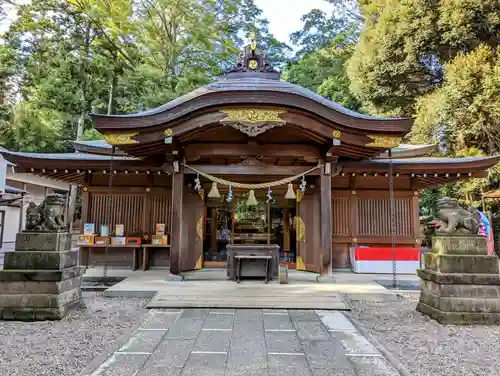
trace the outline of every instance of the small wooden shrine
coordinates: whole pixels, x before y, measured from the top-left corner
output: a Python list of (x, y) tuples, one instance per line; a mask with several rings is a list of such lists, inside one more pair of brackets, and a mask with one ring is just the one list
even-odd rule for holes
[[(33, 173), (83, 186), (82, 234), (84, 223), (93, 224), (97, 234), (104, 224), (111, 235), (120, 224), (124, 235), (107, 252), (94, 244), (85, 264), (98, 265), (106, 262), (112, 266), (168, 266), (172, 275), (204, 267), (225, 265), (227, 243), (263, 243), (280, 245), (280, 261), (298, 269), (327, 274), (333, 269), (349, 268), (350, 249), (357, 246), (390, 247), (394, 240), (396, 247), (419, 247), (422, 239), (419, 220), (419, 189), (459, 180), (485, 176), (485, 170), (499, 162), (499, 157), (450, 159), (425, 157), (436, 148), (431, 145), (401, 145), (402, 138), (411, 130), (413, 120), (405, 118), (378, 118), (353, 112), (302, 87), (281, 80), (263, 52), (252, 43), (239, 54), (235, 65), (223, 78), (157, 108), (130, 115), (92, 115), (96, 129), (106, 137), (104, 141), (73, 142), (76, 153), (56, 154), (25, 153), (0, 150), (5, 158), (15, 164), (15, 171)], [(158, 224), (164, 224), (168, 241), (146, 249)], [(144, 247), (142, 261), (137, 259), (136, 250)]]

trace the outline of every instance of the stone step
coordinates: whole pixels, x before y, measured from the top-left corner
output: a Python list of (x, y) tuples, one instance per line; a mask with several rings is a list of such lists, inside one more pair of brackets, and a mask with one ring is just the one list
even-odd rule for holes
[(423, 280), (430, 281), (441, 284), (450, 284), (473, 285), (500, 285), (500, 274), (493, 274), (483, 273), (479, 274), (473, 273), (441, 273), (425, 269), (417, 269), (417, 275)]
[(12, 308), (56, 308), (64, 306), (82, 298), (82, 290), (78, 287), (59, 294), (32, 294), (28, 293), (14, 294), (0, 294), (0, 305), (3, 309)]

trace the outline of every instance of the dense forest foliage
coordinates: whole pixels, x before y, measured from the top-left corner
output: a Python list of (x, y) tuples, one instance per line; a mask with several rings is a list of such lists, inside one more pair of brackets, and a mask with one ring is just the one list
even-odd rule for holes
[[(493, 155), (500, 153), (500, 0), (324, 0), (333, 4), (335, 10), (331, 15), (315, 8), (303, 16), (303, 28), (293, 33), (288, 41), (278, 41), (269, 31), (269, 23), (252, 0), (32, 0), (18, 5), (13, 1), (17, 17), (0, 39), (0, 145), (15, 150), (50, 152), (68, 150), (70, 140), (99, 138), (88, 118), (88, 112), (114, 113), (130, 113), (157, 106), (213, 80), (229, 66), (251, 30), (255, 31), (260, 46), (268, 52), (272, 61), (282, 69), (284, 79), (308, 88), (353, 110), (380, 116), (412, 116), (416, 125), (406, 141), (416, 143), (440, 143), (440, 155), (455, 156)], [(459, 197), (478, 197), (481, 187), (498, 185), (498, 173), (495, 168), (487, 179), (441, 187), (441, 192)], [(424, 192), (423, 199), (432, 203), (439, 191)]]

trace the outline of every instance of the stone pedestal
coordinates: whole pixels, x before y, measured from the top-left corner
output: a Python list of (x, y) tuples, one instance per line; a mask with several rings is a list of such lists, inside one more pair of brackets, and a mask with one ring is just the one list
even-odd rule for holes
[(35, 321), (42, 320), (55, 320), (62, 319), (70, 309), (83, 306), (81, 286), (81, 277), (84, 273), (85, 267), (77, 266), (78, 252), (70, 250), (71, 246), (71, 235), (66, 232), (23, 232), (16, 235), (16, 251), (5, 252), (4, 269), (0, 271), (0, 319), (7, 320)]
[(451, 235), (433, 237), (432, 252), (425, 254), (425, 269), (420, 269), (416, 272), (421, 279), (421, 296), (416, 310), (430, 316), (443, 324), (500, 324), (500, 280), (498, 258), (494, 256), (488, 256), (486, 239), (481, 236), (470, 236)]

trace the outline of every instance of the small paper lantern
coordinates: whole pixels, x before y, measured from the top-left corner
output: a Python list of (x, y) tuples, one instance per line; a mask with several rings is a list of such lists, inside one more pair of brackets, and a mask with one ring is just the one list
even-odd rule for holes
[(219, 192), (217, 187), (217, 183), (213, 182), (212, 185), (212, 187), (209, 193), (208, 192), (208, 197), (211, 198), (220, 198), (221, 196)]
[(296, 195), (293, 188), (293, 184), (291, 183), (288, 184), (288, 189), (285, 195), (285, 198), (288, 199), (296, 199)]
[(258, 203), (255, 196), (254, 191), (255, 190), (251, 190), (250, 189), (249, 194), (247, 201), (247, 205), (250, 206), (254, 206), (258, 205)]

